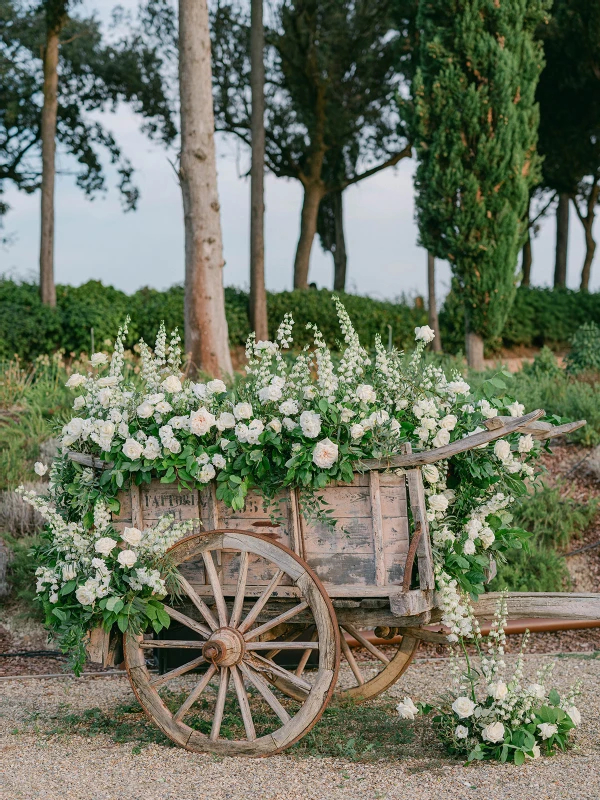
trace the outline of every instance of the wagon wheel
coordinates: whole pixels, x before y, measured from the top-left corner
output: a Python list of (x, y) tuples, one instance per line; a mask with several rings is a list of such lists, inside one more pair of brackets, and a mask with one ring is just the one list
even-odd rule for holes
[[(153, 639), (127, 634), (124, 643), (126, 665), (134, 692), (147, 714), (170, 739), (189, 750), (231, 755), (267, 756), (279, 752), (301, 738), (318, 721), (334, 691), (340, 660), (339, 633), (333, 606), (317, 576), (291, 550), (257, 534), (238, 530), (224, 530), (190, 536), (176, 544), (168, 553), (175, 568), (196, 557), (204, 563), (206, 584), (201, 596), (179, 571), (183, 598), (193, 603), (195, 619), (170, 606), (164, 605), (169, 616), (201, 637), (189, 640)], [(190, 660), (160, 676), (150, 675), (145, 664), (146, 653), (153, 648), (188, 649)], [(275, 662), (276, 653), (282, 650), (318, 652), (317, 672), (303, 677)], [(170, 681), (196, 668), (206, 669), (184, 701), (168, 690)], [(271, 576), (258, 597), (246, 597), (248, 570), (259, 563), (261, 574)], [(278, 632), (288, 633), (287, 620), (303, 621), (295, 640), (284, 640)], [(284, 611), (270, 600), (285, 594), (289, 598)], [(224, 589), (223, 565), (226, 561), (229, 566)]]

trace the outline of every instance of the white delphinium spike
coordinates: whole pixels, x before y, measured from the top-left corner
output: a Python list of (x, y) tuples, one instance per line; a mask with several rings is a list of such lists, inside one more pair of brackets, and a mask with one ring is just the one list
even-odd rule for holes
[(162, 321), (160, 325), (155, 344), (155, 360), (157, 368), (160, 369), (164, 367), (166, 363), (166, 331), (164, 321)]
[(318, 371), (317, 384), (323, 396), (332, 403), (339, 384), (331, 357), (330, 351), (321, 332), (316, 325), (308, 323), (307, 328), (314, 331), (315, 357)]
[(276, 341), (278, 342), (281, 349), (289, 349), (293, 341), (293, 330), (294, 322), (292, 314), (289, 312), (285, 314), (283, 319), (279, 326), (276, 336)]
[(347, 346), (340, 361), (338, 372), (338, 380), (345, 384), (351, 385), (360, 380), (366, 369), (372, 363), (366, 351), (362, 346), (347, 311), (337, 296), (333, 296), (334, 301), (341, 330)]
[(131, 317), (127, 316), (124, 325), (119, 330), (114, 345), (113, 355), (112, 355), (109, 375), (118, 379), (122, 379), (122, 372), (124, 364), (124, 341), (128, 332), (128, 327)]
[(178, 374), (180, 370), (182, 361), (181, 354), (181, 346), (180, 348), (181, 338), (178, 330), (176, 327), (171, 333), (169, 346), (168, 359), (168, 364), (173, 374)]
[(149, 346), (141, 339), (139, 345), (140, 354), (142, 366), (141, 368), (143, 381), (146, 385), (147, 389), (154, 391), (158, 388), (161, 379), (157, 369), (156, 363), (152, 352)]

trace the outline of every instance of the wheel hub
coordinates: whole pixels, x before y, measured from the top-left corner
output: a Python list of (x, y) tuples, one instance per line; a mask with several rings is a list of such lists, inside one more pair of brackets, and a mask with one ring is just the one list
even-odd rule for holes
[(218, 667), (232, 666), (239, 663), (242, 659), (245, 653), (245, 645), (243, 637), (236, 629), (225, 627), (219, 629), (213, 633), (203, 646), (203, 654), (206, 660)]

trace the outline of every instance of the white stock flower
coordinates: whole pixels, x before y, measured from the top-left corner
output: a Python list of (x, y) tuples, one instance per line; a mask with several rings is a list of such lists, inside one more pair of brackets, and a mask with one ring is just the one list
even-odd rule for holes
[(410, 697), (405, 697), (396, 707), (396, 709), (400, 718), (405, 719), (414, 720), (415, 716), (419, 713), (417, 708)]
[(272, 418), (267, 425), (267, 429), (268, 427), (276, 433), (280, 433), (282, 428), (282, 424), (280, 420), (276, 418)]
[(438, 431), (432, 442), (432, 443), (435, 448), (446, 446), (450, 440), (450, 434), (448, 430), (443, 428)]
[(77, 373), (73, 373), (68, 379), (65, 385), (69, 388), (76, 388), (80, 386), (86, 382), (86, 377), (82, 375)]
[(415, 341), (422, 341), (426, 343), (430, 343), (435, 337), (435, 332), (427, 325), (419, 327), (415, 327)]
[(462, 719), (471, 717), (477, 705), (469, 698), (465, 696), (457, 697), (452, 706), (452, 710), (456, 713), (458, 717)]
[(121, 536), (122, 540), (133, 546), (137, 546), (141, 542), (143, 534), (140, 530), (134, 527), (125, 527)]
[(233, 410), (236, 420), (251, 419), (253, 415), (253, 410), (251, 404), (246, 402), (243, 402), (236, 405)]
[(463, 739), (468, 737), (469, 733), (469, 732), (468, 728), (462, 725), (458, 725), (455, 729), (455, 737), (459, 739)]
[(221, 394), (227, 391), (226, 385), (222, 380), (218, 379), (210, 380), (206, 385), (207, 390), (212, 394)]
[(476, 550), (473, 540), (467, 539), (463, 545), (463, 553), (466, 555), (474, 555)]
[(428, 483), (435, 484), (439, 481), (439, 472), (436, 466), (431, 464), (427, 464), (422, 467), (422, 476), (426, 479)]
[(137, 416), (143, 419), (150, 418), (154, 413), (154, 409), (153, 405), (146, 401), (145, 401), (137, 407), (136, 412)]
[(89, 586), (83, 585), (78, 587), (75, 593), (76, 598), (79, 603), (84, 606), (89, 606), (93, 604), (96, 598), (96, 594)]
[(547, 740), (557, 733), (558, 729), (557, 725), (549, 723), (541, 723), (536, 726), (540, 730), (540, 735), (543, 740)]
[(308, 438), (316, 438), (319, 434), (321, 430), (321, 419), (320, 414), (309, 411), (304, 411), (300, 416), (300, 424), (303, 434)]
[(41, 462), (35, 462), (34, 466), (34, 470), (37, 475), (41, 476), (45, 475), (48, 470), (48, 467)]
[(117, 560), (122, 566), (129, 568), (135, 565), (137, 561), (137, 555), (134, 551), (130, 550), (123, 550), (118, 553)]
[(116, 546), (117, 545), (117, 541), (110, 537), (102, 537), (97, 539), (94, 545), (95, 551), (105, 556), (109, 555)]
[(500, 439), (495, 442), (494, 447), (494, 453), (501, 461), (505, 461), (511, 457), (511, 450), (510, 443), (504, 439)]
[(74, 401), (73, 405), (73, 409), (77, 410), (81, 408), (85, 405), (85, 400), (84, 396), (77, 396)]
[(108, 361), (108, 355), (102, 352), (98, 352), (91, 355), (90, 361), (91, 367), (97, 367), (107, 363)]
[(296, 401), (292, 399), (289, 399), (280, 404), (279, 408), (279, 412), (286, 416), (290, 416), (295, 414), (299, 411), (298, 405)]
[(155, 460), (161, 456), (161, 451), (160, 444), (156, 437), (150, 436), (144, 443), (143, 455), (145, 459), (151, 460)]
[(236, 422), (236, 418), (232, 413), (228, 412), (222, 412), (216, 421), (216, 428), (220, 431), (227, 429), (235, 428)]
[(363, 437), (365, 430), (361, 424), (356, 423), (351, 426), (350, 431), (350, 435), (353, 440), (357, 440)]
[(519, 417), (523, 415), (525, 410), (525, 406), (519, 402), (515, 401), (515, 402), (507, 406), (506, 407), (511, 417)]
[(451, 431), (455, 428), (458, 421), (457, 417), (452, 414), (448, 414), (440, 420), (439, 424), (441, 428), (446, 430)]
[(505, 726), (499, 721), (490, 723), (484, 727), (481, 733), (483, 739), (492, 743), (496, 743), (503, 741), (505, 733)]
[(309, 400), (313, 400), (316, 396), (316, 389), (312, 386), (306, 386), (303, 391), (303, 395), (304, 399)]
[(374, 403), (376, 400), (376, 393), (372, 386), (368, 384), (360, 384), (356, 389), (356, 395), (358, 399), (362, 402), (369, 403)]
[(203, 483), (207, 483), (211, 481), (215, 477), (216, 473), (214, 466), (209, 463), (203, 466), (200, 471), (198, 475), (198, 480)]
[(565, 713), (569, 716), (574, 726), (578, 726), (581, 722), (581, 715), (578, 709), (574, 706), (569, 706), (564, 709)]
[(198, 436), (202, 436), (209, 432), (216, 422), (216, 417), (203, 407), (198, 410), (191, 413), (189, 419), (189, 428), (192, 433)]
[(533, 697), (540, 700), (545, 700), (545, 691), (544, 686), (538, 683), (532, 683), (527, 688), (527, 692)]
[(509, 691), (507, 685), (503, 681), (499, 681), (488, 686), (488, 695), (492, 697), (494, 700), (499, 701), (506, 699)]
[(428, 500), (429, 507), (433, 510), (437, 512), (443, 512), (447, 510), (449, 504), (448, 500), (444, 494), (440, 494), (438, 495), (431, 495)]
[(221, 469), (225, 468), (226, 464), (226, 460), (221, 454), (217, 453), (212, 456), (212, 463), (216, 468)]
[(312, 461), (320, 468), (327, 469), (333, 466), (333, 464), (338, 460), (338, 446), (332, 442), (327, 438), (317, 443), (314, 447)]
[(102, 388), (98, 393), (98, 400), (100, 404), (103, 408), (108, 408), (112, 398), (112, 392), (111, 388)]
[(126, 457), (132, 460), (139, 459), (144, 449), (140, 443), (133, 439), (129, 437), (125, 442), (122, 448), (122, 451)]
[(525, 454), (530, 452), (534, 446), (534, 442), (533, 438), (531, 434), (520, 436), (518, 445), (518, 449), (519, 453)]
[(171, 375), (162, 381), (161, 385), (165, 392), (172, 394), (178, 393), (182, 391), (182, 386), (181, 382), (177, 376)]

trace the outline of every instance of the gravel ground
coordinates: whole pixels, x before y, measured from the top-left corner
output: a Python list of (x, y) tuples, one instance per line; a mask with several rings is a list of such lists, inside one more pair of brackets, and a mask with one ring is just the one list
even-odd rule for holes
[[(69, 733), (51, 733), (63, 715), (99, 707), (109, 713), (119, 705), (134, 701), (126, 677), (1, 681), (0, 796), (3, 800), (187, 800), (400, 800), (484, 800), (600, 800), (600, 659), (580, 654), (557, 659), (553, 682), (559, 690), (581, 679), (584, 693), (579, 702), (584, 718), (576, 738), (576, 748), (565, 754), (528, 763), (522, 767), (482, 764), (467, 768), (446, 756), (433, 740), (427, 720), (414, 723), (414, 739), (397, 754), (397, 759), (364, 763), (338, 758), (316, 758), (294, 750), (265, 760), (223, 759), (188, 752), (162, 744), (132, 746), (132, 742), (118, 743), (105, 733), (92, 736)], [(448, 683), (448, 662), (437, 659), (416, 662), (382, 702), (387, 703), (406, 694), (423, 701), (432, 699)], [(548, 656), (526, 656), (526, 676), (532, 676)]]

